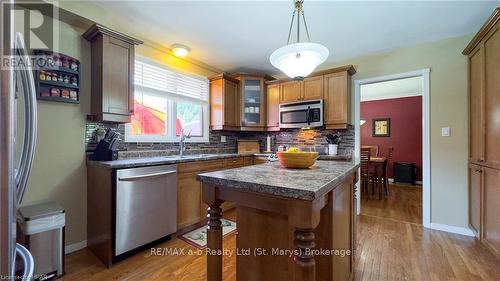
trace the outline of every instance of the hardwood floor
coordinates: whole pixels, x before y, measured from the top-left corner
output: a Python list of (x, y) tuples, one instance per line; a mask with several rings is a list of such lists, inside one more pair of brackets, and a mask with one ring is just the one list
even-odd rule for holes
[(374, 196), (369, 197), (362, 195), (361, 206), (361, 213), (362, 215), (379, 217), (406, 222), (421, 224), (422, 222), (422, 190), (421, 186), (403, 185), (389, 184), (388, 187), (389, 191), (389, 195), (379, 200), (377, 192)]
[[(206, 280), (206, 257), (204, 254), (200, 255), (187, 255), (188, 250), (196, 251), (197, 248), (175, 237), (168, 241), (156, 246), (156, 248), (173, 249), (185, 249), (183, 253), (179, 253), (179, 255), (152, 255), (149, 249), (118, 263), (108, 270), (90, 251), (86, 249), (70, 254), (66, 256), (66, 273), (61, 280), (74, 281), (107, 281), (111, 280), (136, 281), (150, 280), (167, 281), (197, 281)], [(224, 280), (236, 280), (236, 258), (225, 256), (223, 261), (224, 265), (223, 273)], [(234, 252), (236, 248), (236, 235), (232, 234), (225, 237), (223, 241), (223, 247), (229, 249)], [(232, 210), (223, 214), (226, 219), (236, 220), (236, 210)]]
[[(426, 229), (414, 221), (417, 213), (414, 206), (397, 207), (410, 215), (398, 215), (394, 212), (382, 212), (374, 206), (365, 209), (367, 212), (358, 217), (358, 236), (357, 259), (354, 280), (359, 281), (384, 280), (465, 280), (500, 280), (500, 262), (479, 243), (474, 238)], [(66, 259), (66, 275), (61, 279), (75, 281), (84, 280), (97, 281), (120, 280), (160, 280), (173, 281), (182, 280), (197, 281), (206, 280), (206, 257), (202, 255), (177, 255), (155, 256), (148, 250), (123, 261), (108, 269), (89, 251), (85, 249), (68, 255)], [(236, 258), (225, 256), (223, 273), (224, 280), (232, 281), (236, 280)], [(176, 238), (175, 238), (156, 247), (171, 249), (197, 250), (196, 248)], [(224, 239), (224, 247), (234, 251), (236, 246), (236, 235), (232, 234)], [(396, 198), (400, 196), (415, 196), (395, 189), (392, 194)], [(230, 219), (235, 219), (235, 211), (230, 211), (223, 216)], [(381, 206), (390, 203), (376, 202)]]
[(357, 260), (354, 280), (358, 281), (363, 280), (416, 280), (465, 280), (475, 281), (480, 280), (500, 280), (499, 261), (482, 245), (472, 237), (462, 236), (434, 230), (425, 229), (422, 225), (371, 216), (361, 215), (359, 218)]

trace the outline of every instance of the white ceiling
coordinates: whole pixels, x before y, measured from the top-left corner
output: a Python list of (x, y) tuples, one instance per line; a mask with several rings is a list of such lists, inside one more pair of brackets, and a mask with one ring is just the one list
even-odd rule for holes
[[(123, 31), (167, 47), (174, 43), (187, 44), (191, 49), (190, 57), (225, 71), (244, 70), (254, 70), (278, 73), (267, 60), (273, 51), (286, 43), (289, 26), (293, 9), (291, 0), (261, 1), (214, 1), (200, 0), (196, 1), (95, 1), (86, 3), (103, 9), (110, 16), (122, 22)], [(330, 51), (330, 56), (326, 63), (333, 63), (368, 54), (382, 52), (401, 47), (474, 33), (479, 29), (495, 8), (500, 5), (500, 1), (413, 1), (321, 1), (305, 0), (304, 9), (312, 41), (324, 44)]]
[(360, 91), (361, 101), (366, 101), (387, 99), (408, 97), (415, 96), (421, 96), (423, 91), (422, 90), (422, 77), (414, 77), (412, 78), (408, 78), (388, 81), (369, 84), (361, 85)]

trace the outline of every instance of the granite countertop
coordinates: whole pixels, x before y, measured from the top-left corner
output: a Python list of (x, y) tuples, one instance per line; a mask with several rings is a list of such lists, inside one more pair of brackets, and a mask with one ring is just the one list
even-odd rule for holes
[[(182, 158), (176, 155), (168, 156), (133, 158), (122, 159), (110, 161), (99, 161), (87, 160), (87, 165), (93, 166), (97, 166), (112, 169), (118, 169), (139, 167), (174, 164), (188, 162), (211, 160), (230, 158), (241, 156), (255, 156), (266, 157), (270, 154), (262, 153), (248, 153), (244, 154), (230, 153), (225, 154), (208, 154), (186, 155)], [(349, 156), (342, 156), (320, 155), (318, 160), (325, 160), (350, 161), (351, 157)]]
[(311, 201), (329, 192), (338, 184), (357, 169), (358, 164), (351, 162), (323, 161), (319, 160), (310, 169), (288, 169), (281, 167), (279, 163), (273, 162), (233, 169), (200, 174), (197, 176), (200, 181), (222, 187), (231, 188), (289, 198), (307, 200)]
[[(328, 155), (320, 154), (318, 158), (318, 160), (326, 160), (345, 161), (351, 161), (352, 158), (351, 155)], [(255, 153), (254, 156), (261, 157), (266, 157), (270, 155), (270, 153)]]
[(188, 162), (222, 159), (227, 158), (231, 158), (241, 156), (253, 156), (253, 153), (247, 154), (242, 154), (230, 153), (228, 154), (209, 154), (187, 155), (183, 156), (182, 158), (176, 155), (168, 156), (155, 157), (137, 158), (122, 159), (110, 161), (99, 161), (87, 160), (87, 165), (105, 167), (105, 168), (116, 169), (139, 167), (162, 165), (174, 164)]

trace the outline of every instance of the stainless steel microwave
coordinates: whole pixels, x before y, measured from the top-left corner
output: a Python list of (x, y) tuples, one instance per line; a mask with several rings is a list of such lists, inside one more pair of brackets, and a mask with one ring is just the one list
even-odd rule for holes
[(323, 126), (323, 100), (309, 100), (311, 101), (306, 101), (287, 103), (279, 105), (279, 124), (280, 128), (307, 128), (318, 127)]

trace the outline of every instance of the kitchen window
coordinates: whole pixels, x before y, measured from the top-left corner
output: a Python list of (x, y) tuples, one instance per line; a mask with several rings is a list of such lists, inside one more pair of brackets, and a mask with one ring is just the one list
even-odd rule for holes
[(182, 130), (187, 134), (191, 131), (191, 138), (187, 139), (188, 142), (209, 142), (208, 129), (209, 124), (208, 113), (208, 80), (203, 77), (198, 77), (182, 73), (156, 63), (143, 59), (135, 61), (134, 88), (134, 113), (131, 123), (125, 125), (125, 142), (177, 142)]

